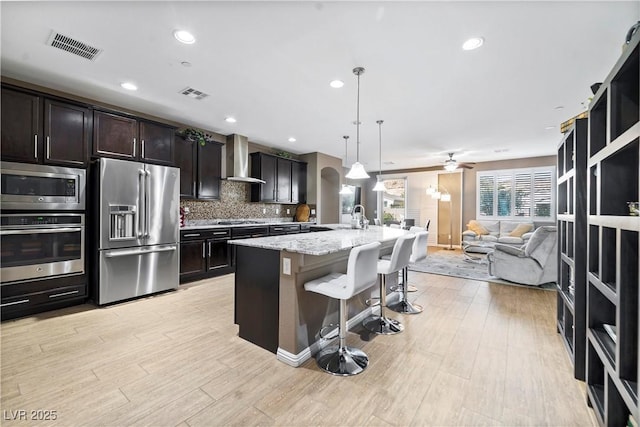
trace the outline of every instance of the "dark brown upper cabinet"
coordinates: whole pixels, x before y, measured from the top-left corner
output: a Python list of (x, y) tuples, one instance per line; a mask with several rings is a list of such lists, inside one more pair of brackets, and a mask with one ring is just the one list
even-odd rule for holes
[(180, 198), (195, 199), (214, 200), (220, 198), (221, 165), (222, 144), (217, 142), (208, 142), (202, 145), (195, 141), (188, 140), (180, 136), (175, 136), (175, 165), (180, 168)]
[(88, 149), (90, 141), (91, 114), (88, 107), (42, 96), (34, 93), (2, 87), (2, 121), (1, 125), (2, 143), (2, 159), (6, 160), (30, 163), (56, 164), (74, 166), (86, 166), (88, 159)]
[(277, 180), (276, 197), (276, 201), (282, 203), (291, 203), (291, 167), (292, 163), (290, 160), (282, 158), (277, 158)]
[(1, 142), (2, 160), (7, 160), (31, 163), (39, 163), (43, 157), (42, 152), (42, 134), (41, 97), (33, 94), (17, 91), (2, 87), (1, 96)]
[(174, 128), (146, 121), (139, 121), (140, 152), (140, 160), (145, 161), (173, 165), (174, 163), (174, 136), (175, 130)]
[(83, 166), (87, 164), (91, 116), (88, 108), (57, 101), (45, 99), (44, 104), (44, 163), (66, 164), (78, 166)]
[(135, 118), (103, 111), (94, 111), (93, 155), (99, 157), (111, 157), (170, 165), (174, 163), (174, 134), (175, 128), (147, 121), (139, 121)]
[(180, 198), (195, 199), (196, 197), (197, 165), (197, 157), (196, 142), (191, 140), (186, 139), (180, 136), (176, 135), (174, 140), (175, 150), (175, 166), (180, 169)]
[(220, 199), (221, 165), (221, 149), (223, 144), (215, 142), (208, 142), (203, 145), (196, 143), (198, 164), (197, 173), (197, 199)]
[(306, 195), (307, 173), (307, 163), (303, 162), (292, 162), (291, 177), (291, 202), (296, 204), (301, 203), (306, 203)]
[(266, 184), (252, 184), (251, 189), (251, 202), (272, 202), (286, 204), (295, 204), (306, 200), (306, 177), (307, 163), (295, 160), (282, 158), (264, 153), (258, 152), (251, 154), (251, 177), (258, 178), (264, 180)]
[(103, 157), (113, 157), (134, 160), (138, 158), (137, 153), (138, 123), (137, 119), (100, 111), (94, 111), (93, 152), (94, 156)]

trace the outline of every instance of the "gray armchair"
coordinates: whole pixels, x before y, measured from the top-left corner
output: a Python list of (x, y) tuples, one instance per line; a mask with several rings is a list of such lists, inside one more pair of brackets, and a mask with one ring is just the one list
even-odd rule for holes
[(542, 226), (536, 230), (526, 244), (519, 248), (505, 244), (495, 243), (495, 251), (488, 253), (489, 267), (489, 274), (512, 282), (530, 285), (538, 285), (557, 281), (557, 232), (555, 226)]

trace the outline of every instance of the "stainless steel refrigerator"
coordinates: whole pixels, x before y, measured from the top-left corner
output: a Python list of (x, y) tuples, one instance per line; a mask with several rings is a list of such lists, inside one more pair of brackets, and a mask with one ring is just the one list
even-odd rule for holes
[(99, 216), (96, 235), (99, 272), (97, 279), (95, 302), (100, 305), (179, 287), (179, 172), (177, 168), (104, 158), (97, 160), (97, 191), (99, 195), (96, 206)]

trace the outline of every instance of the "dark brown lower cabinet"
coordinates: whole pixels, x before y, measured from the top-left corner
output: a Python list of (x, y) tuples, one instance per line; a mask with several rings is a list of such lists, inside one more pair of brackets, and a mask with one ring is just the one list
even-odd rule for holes
[(180, 282), (184, 283), (209, 277), (213, 277), (232, 272), (233, 268), (231, 264), (231, 250), (227, 242), (231, 236), (230, 229), (226, 228), (217, 228), (215, 229), (208, 229), (186, 230), (181, 231), (180, 256)]

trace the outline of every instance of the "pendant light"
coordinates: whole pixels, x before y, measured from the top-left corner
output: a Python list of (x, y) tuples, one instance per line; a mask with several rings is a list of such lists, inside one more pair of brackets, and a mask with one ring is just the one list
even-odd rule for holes
[[(342, 188), (339, 192), (340, 195), (348, 195), (353, 194), (353, 192), (350, 187), (344, 184), (342, 184)], [(347, 144), (349, 136), (343, 136), (343, 137), (345, 141), (345, 163), (348, 164), (348, 155)]]
[(364, 73), (365, 69), (362, 67), (357, 67), (353, 69), (353, 73), (357, 76), (357, 111), (356, 122), (357, 136), (356, 140), (357, 148), (357, 155), (356, 162), (352, 166), (349, 172), (347, 173), (346, 178), (353, 179), (365, 179), (370, 177), (365, 170), (363, 165), (359, 161), (359, 147), (360, 143), (359, 136), (359, 128), (360, 124), (359, 111), (359, 102), (360, 98), (359, 94), (360, 90), (360, 75)]
[(382, 192), (386, 191), (386, 188), (383, 181), (381, 179), (381, 128), (383, 121), (384, 120), (377, 120), (376, 122), (379, 126), (379, 173), (376, 184), (372, 190), (378, 192)]

